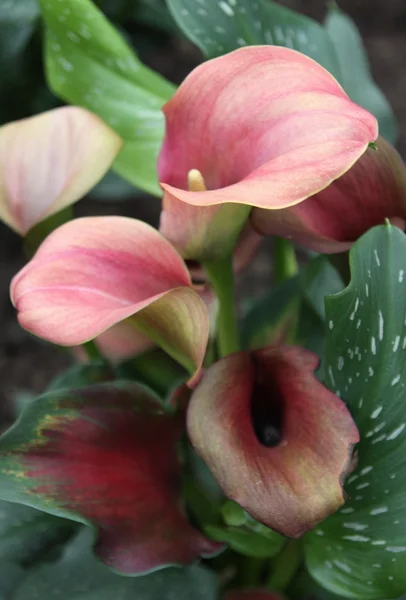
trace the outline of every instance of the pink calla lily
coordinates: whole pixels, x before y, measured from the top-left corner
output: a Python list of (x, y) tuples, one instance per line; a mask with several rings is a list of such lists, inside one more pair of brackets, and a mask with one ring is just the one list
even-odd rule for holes
[(256, 230), (263, 234), (276, 235), (289, 238), (314, 251), (328, 253), (342, 252), (348, 250), (357, 239), (370, 228), (383, 223), (387, 217), (392, 223), (404, 229), (406, 221), (406, 167), (396, 150), (381, 137), (377, 141), (377, 150), (370, 148), (348, 172), (324, 190), (300, 204), (277, 211), (253, 210), (251, 221)]
[(47, 340), (60, 345), (74, 346), (92, 339), (122, 321), (148, 337), (170, 354), (192, 373), (199, 368), (204, 357), (209, 331), (209, 318), (205, 304), (193, 288), (188, 269), (179, 254), (155, 229), (140, 221), (123, 217), (90, 217), (71, 221), (54, 231), (43, 243), (33, 258), (13, 280), (11, 288), (12, 299), (18, 311), (18, 318), (22, 327)]
[(355, 467), (352, 457), (353, 446), (359, 441), (358, 431), (344, 403), (317, 380), (313, 372), (320, 361), (312, 352), (296, 347), (281, 346), (230, 355), (211, 366), (205, 373), (192, 395), (188, 410), (188, 432), (192, 443), (212, 472), (227, 497), (237, 502), (258, 521), (289, 537), (298, 537), (337, 510), (346, 501), (342, 486), (345, 475)]
[(19, 121), (7, 124), (0, 128), (0, 219), (17, 232), (24, 235), (36, 224), (80, 199), (98, 182), (107, 171), (123, 145), (121, 138), (98, 117), (83, 108), (75, 107), (62, 107)]
[(164, 234), (186, 257), (201, 260), (215, 260), (222, 254), (232, 252), (251, 206), (266, 209), (279, 209), (295, 205), (323, 189), (346, 172), (362, 155), (378, 134), (376, 119), (367, 111), (353, 103), (333, 77), (313, 60), (291, 49), (269, 46), (250, 46), (204, 63), (191, 73), (163, 109), (166, 120), (166, 135), (157, 166), (164, 195), (161, 228)]
[[(108, 329), (94, 340), (102, 356), (115, 364), (140, 355), (152, 349), (155, 345), (150, 338), (140, 332), (128, 319), (120, 322)], [(194, 288), (207, 307), (210, 324), (210, 331), (214, 334), (218, 305), (217, 300), (211, 288), (207, 285), (201, 286), (194, 286)], [(76, 346), (74, 350), (75, 355), (81, 362), (88, 362), (88, 356), (83, 346)]]

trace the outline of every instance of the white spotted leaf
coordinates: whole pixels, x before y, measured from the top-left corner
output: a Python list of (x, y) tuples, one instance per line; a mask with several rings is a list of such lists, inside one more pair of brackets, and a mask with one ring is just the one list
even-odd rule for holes
[(350, 598), (369, 599), (396, 598), (406, 591), (406, 522), (404, 518), (406, 498), (406, 236), (401, 230), (389, 224), (371, 229), (355, 244), (350, 254), (351, 282), (344, 292), (326, 298), (326, 355), (325, 368), (327, 385), (346, 402), (360, 431), (361, 440), (358, 446), (358, 466), (346, 481), (345, 488), (349, 498), (343, 508), (326, 520), (306, 537), (306, 561), (310, 573), (325, 588), (337, 594)]
[(175, 91), (174, 86), (163, 78), (142, 64), (123, 38), (90, 0), (40, 0), (42, 15), (46, 26), (45, 61), (48, 82), (54, 93), (67, 102), (86, 108), (100, 116), (103, 120), (119, 133), (126, 143), (114, 164), (115, 171), (141, 189), (160, 195), (156, 172), (156, 159), (164, 136), (164, 118), (160, 108)]
[(339, 67), (331, 41), (325, 29), (317, 22), (303, 15), (298, 14), (270, 0), (166, 0), (171, 13), (181, 29), (203, 52), (210, 59), (247, 45), (268, 44), (293, 48), (313, 58), (337, 76)]
[(329, 9), (325, 23), (326, 29), (334, 45), (339, 63), (341, 75), (340, 81), (346, 91), (353, 100), (374, 114), (379, 122), (380, 133), (392, 143), (396, 143), (398, 136), (398, 127), (391, 106), (382, 92), (373, 80), (367, 56), (360, 33), (352, 20), (336, 6), (332, 4)]
[(247, 45), (268, 44), (288, 47), (299, 51), (314, 59), (332, 73), (353, 100), (374, 114), (378, 119), (381, 133), (394, 144), (397, 137), (397, 126), (391, 107), (383, 94), (372, 79), (367, 56), (358, 31), (351, 19), (335, 7), (330, 8), (324, 27), (316, 21), (269, 0), (166, 0), (174, 18), (181, 29), (203, 52), (207, 58), (213, 58)]

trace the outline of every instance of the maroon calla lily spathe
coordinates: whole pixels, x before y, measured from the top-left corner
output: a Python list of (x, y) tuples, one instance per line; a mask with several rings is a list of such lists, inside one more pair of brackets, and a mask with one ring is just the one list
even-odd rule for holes
[(258, 521), (289, 537), (298, 537), (338, 509), (345, 501), (342, 485), (345, 476), (355, 464), (351, 463), (353, 446), (359, 441), (358, 431), (344, 403), (317, 380), (313, 372), (317, 368), (319, 360), (315, 355), (301, 348), (281, 346), (259, 350), (250, 353), (240, 352), (222, 359), (207, 370), (192, 396), (188, 412), (188, 432), (193, 445), (210, 469), (227, 497), (236, 501)]
[(406, 167), (396, 150), (381, 137), (376, 142), (377, 149), (370, 148), (346, 174), (322, 191), (299, 204), (277, 211), (269, 211), (254, 209), (251, 216), (251, 222), (256, 230), (264, 235), (276, 235), (288, 238), (314, 251), (325, 253), (342, 252), (348, 250), (357, 239), (371, 227), (384, 223), (387, 217), (392, 223), (404, 229), (406, 220)]
[(191, 73), (163, 109), (166, 121), (166, 133), (158, 164), (158, 174), (164, 193), (160, 230), (186, 258), (206, 261), (212, 261), (232, 252), (251, 207), (273, 210), (295, 205), (323, 189), (349, 169), (364, 153), (369, 143), (375, 140), (378, 134), (376, 118), (352, 102), (332, 76), (313, 60), (291, 49), (271, 46), (252, 46), (240, 49), (202, 64)]
[(23, 501), (48, 511), (90, 524), (96, 529), (95, 552), (104, 563), (123, 574), (140, 574), (171, 564), (190, 564), (201, 555), (210, 555), (219, 550), (222, 546), (207, 539), (189, 524), (182, 506), (181, 493), (181, 466), (178, 447), (185, 428), (184, 413), (171, 414), (165, 413), (161, 403), (144, 388), (135, 384), (99, 384), (79, 390), (58, 392), (42, 397), (21, 420), (20, 431), (25, 430), (25, 440), (23, 444), (13, 438), (13, 431), (2, 439), (0, 454), (3, 459), (14, 461)]

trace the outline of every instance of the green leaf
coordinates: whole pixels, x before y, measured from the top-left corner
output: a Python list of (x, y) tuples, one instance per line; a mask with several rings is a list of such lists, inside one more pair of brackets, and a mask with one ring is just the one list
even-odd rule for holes
[(169, 392), (173, 391), (176, 386), (186, 381), (188, 377), (187, 371), (166, 353), (158, 348), (154, 348), (140, 355), (119, 364), (116, 368), (117, 378), (127, 380), (136, 381), (142, 383), (150, 388), (162, 398), (166, 398)]
[(156, 195), (160, 195), (156, 172), (156, 161), (164, 131), (164, 120), (161, 108), (174, 92), (174, 86), (141, 63), (126, 42), (90, 0), (60, 0), (56, 2), (40, 0), (42, 15), (46, 25), (45, 63), (48, 82), (52, 90), (65, 101), (87, 108), (97, 114), (123, 137), (125, 144), (114, 165), (115, 170), (123, 177), (138, 187)]
[(190, 600), (217, 600), (216, 577), (207, 569), (195, 566), (186, 569), (176, 568), (169, 568), (138, 578), (122, 577), (111, 572), (93, 557), (90, 550), (91, 534), (85, 530), (66, 548), (62, 558), (54, 564), (44, 566), (29, 573), (15, 590), (11, 600), (33, 600), (33, 598), (42, 598), (48, 600), (111, 600), (117, 598), (121, 600)]
[(112, 369), (106, 363), (100, 362), (93, 362), (89, 364), (76, 364), (69, 368), (64, 372), (53, 379), (47, 389), (47, 392), (55, 391), (65, 389), (73, 389), (87, 386), (92, 384), (112, 380)]
[(138, 0), (137, 4), (132, 13), (133, 17), (140, 23), (146, 26), (161, 30), (171, 34), (179, 35), (179, 29), (171, 16), (165, 4), (165, 0)]
[(24, 578), (26, 573), (23, 568), (16, 564), (8, 561), (4, 561), (0, 563), (0, 600), (11, 600), (13, 591), (14, 591)]
[(10, 65), (8, 61), (14, 60), (21, 51), (25, 48), (28, 41), (33, 32), (37, 20), (39, 16), (39, 10), (37, 0), (14, 0), (4, 1), (0, 2), (0, 70), (3, 80), (3, 73), (7, 76), (13, 76), (13, 73), (8, 73)]
[[(262, 347), (281, 336), (287, 335), (291, 341), (296, 334), (296, 341), (319, 354), (320, 344), (320, 338), (324, 336), (324, 299), (326, 295), (343, 289), (343, 283), (337, 272), (330, 264), (327, 257), (320, 256), (309, 261), (298, 275), (271, 289), (269, 293), (253, 303), (247, 312), (242, 322), (242, 339), (244, 348)], [(297, 327), (297, 331), (292, 331)]]
[(189, 38), (203, 51), (207, 58), (216, 57), (246, 45), (267, 44), (291, 47), (315, 59), (332, 72), (336, 73), (338, 69), (336, 57), (330, 40), (324, 28), (315, 21), (268, 0), (204, 0), (192, 3), (188, 0), (167, 0), (168, 6), (179, 26)]
[(0, 561), (8, 560), (25, 565), (29, 565), (42, 559), (57, 544), (66, 540), (69, 535), (73, 532), (76, 525), (69, 521), (52, 516), (30, 507), (0, 500)]
[(352, 20), (334, 4), (330, 7), (325, 24), (326, 29), (334, 45), (340, 68), (341, 75), (339, 79), (345, 90), (352, 99), (375, 115), (379, 121), (380, 133), (391, 142), (396, 143), (398, 136), (398, 128), (396, 120), (390, 105), (384, 95), (373, 80), (367, 56), (360, 33)]
[(388, 225), (373, 228), (357, 242), (351, 252), (351, 283), (342, 293), (326, 299), (326, 320), (327, 324), (326, 359), (327, 384), (346, 401), (361, 434), (361, 440), (358, 447), (358, 466), (347, 481), (346, 488), (349, 498), (344, 507), (306, 537), (306, 560), (311, 574), (322, 586), (333, 592), (351, 598), (376, 599), (397, 597), (406, 591), (406, 523), (403, 517), (406, 500), (406, 420), (405, 416), (406, 352), (406, 237), (398, 228)]

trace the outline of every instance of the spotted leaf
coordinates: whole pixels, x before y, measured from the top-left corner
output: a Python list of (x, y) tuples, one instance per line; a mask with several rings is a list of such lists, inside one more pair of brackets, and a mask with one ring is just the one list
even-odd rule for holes
[(156, 158), (163, 138), (164, 122), (161, 107), (173, 93), (175, 88), (163, 78), (143, 65), (122, 37), (112, 26), (91, 0), (40, 0), (40, 6), (46, 27), (45, 64), (48, 83), (54, 93), (67, 102), (86, 108), (99, 116), (123, 137), (125, 144), (114, 165), (117, 172), (137, 186), (160, 196), (155, 169)]
[(222, 55), (242, 46), (266, 44), (284, 46), (295, 49), (315, 59), (337, 76), (338, 64), (330, 39), (322, 26), (315, 21), (292, 11), (272, 1), (254, 0), (201, 0), (194, 2), (187, 0), (167, 0), (167, 4), (179, 26), (190, 39), (210, 58)]
[(197, 0), (193, 2), (189, 0), (167, 0), (167, 4), (182, 31), (210, 58), (216, 57), (246, 45), (268, 44), (292, 48), (312, 58), (329, 70), (342, 85), (352, 99), (378, 117), (381, 133), (394, 144), (398, 136), (396, 121), (388, 101), (372, 79), (367, 55), (357, 28), (350, 18), (332, 5), (330, 9), (324, 26), (314, 20), (293, 11), (271, 0)]
[(326, 321), (327, 325), (326, 362), (327, 384), (346, 402), (361, 433), (361, 440), (358, 446), (358, 465), (356, 471), (347, 479), (346, 488), (349, 498), (342, 508), (307, 536), (306, 552), (308, 568), (315, 579), (324, 587), (335, 593), (346, 597), (367, 599), (396, 598), (406, 591), (406, 523), (403, 517), (406, 498), (406, 359), (406, 237), (397, 227), (387, 225), (374, 228), (357, 242), (351, 252), (351, 283), (344, 291), (326, 299)]
[(398, 128), (395, 116), (388, 101), (373, 79), (367, 56), (360, 33), (352, 19), (331, 2), (325, 24), (326, 29), (334, 45), (340, 68), (341, 75), (340, 80), (347, 92), (354, 101), (372, 112), (379, 120), (380, 133), (387, 139), (393, 143), (397, 142), (398, 134)]

